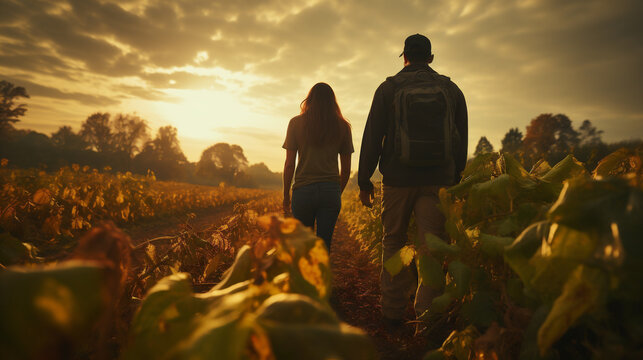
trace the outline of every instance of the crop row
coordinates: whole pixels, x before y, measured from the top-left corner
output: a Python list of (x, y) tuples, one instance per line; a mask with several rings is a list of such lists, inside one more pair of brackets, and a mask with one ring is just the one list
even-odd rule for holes
[[(640, 235), (643, 230), (643, 170), (640, 152), (620, 150), (604, 158), (591, 173), (570, 155), (554, 166), (541, 161), (528, 172), (509, 154), (488, 153), (480, 155), (468, 163), (460, 184), (440, 191), (440, 209), (445, 214), (447, 238), (442, 239), (430, 233), (422, 237), (410, 236), (409, 244), (384, 262), (385, 269), (394, 275), (410, 264), (417, 266), (418, 280), (438, 293), (430, 307), (420, 318), (426, 323), (425, 336), (430, 337), (437, 323), (453, 330), (442, 347), (427, 354), (430, 359), (509, 358), (534, 359), (569, 358), (628, 358), (640, 353), (642, 335), (639, 324), (643, 320), (636, 304), (643, 292), (643, 267), (638, 259), (643, 256)], [(379, 261), (382, 229), (379, 212), (362, 208), (354, 195), (343, 215), (364, 249), (370, 250), (373, 261)]]

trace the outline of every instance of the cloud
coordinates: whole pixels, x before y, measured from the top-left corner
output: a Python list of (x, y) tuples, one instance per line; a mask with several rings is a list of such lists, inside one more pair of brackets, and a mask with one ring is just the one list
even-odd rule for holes
[(90, 94), (77, 92), (66, 92), (59, 89), (47, 86), (41, 85), (31, 81), (6, 75), (0, 73), (0, 78), (1, 78), (10, 82), (17, 86), (21, 86), (27, 88), (27, 93), (31, 96), (38, 96), (56, 99), (71, 100), (83, 105), (106, 106), (111, 106), (119, 104), (119, 102), (111, 97)]
[(643, 74), (640, 70), (643, 47), (642, 1), (634, 0), (611, 2), (600, 0), (540, 1), (470, 0), (416, 1), (266, 0), (220, 1), (202, 0), (154, 1), (68, 0), (55, 2), (40, 0), (3, 0), (0, 6), (0, 73), (30, 75), (30, 91), (70, 100), (78, 94), (84, 103), (106, 104), (107, 93), (115, 99), (136, 98), (155, 101), (173, 101), (164, 93), (170, 89), (226, 89), (233, 92), (257, 111), (284, 120), (297, 113), (299, 103), (313, 84), (322, 80), (332, 85), (345, 114), (350, 117), (358, 140), (376, 86), (403, 66), (398, 56), (406, 36), (420, 31), (431, 38), (435, 55), (434, 69), (451, 76), (463, 91), (468, 101), (473, 144), (481, 134), (498, 140), (509, 127), (524, 127), (530, 119), (543, 112), (565, 112), (579, 118), (589, 118), (608, 135), (643, 134)]
[(219, 88), (223, 85), (218, 83), (217, 77), (194, 74), (186, 71), (177, 71), (168, 73), (158, 72), (152, 72), (141, 74), (140, 77), (148, 82), (149, 85), (155, 88), (166, 89), (164, 88), (187, 89), (200, 89), (216, 87)]
[(262, 130), (250, 127), (218, 127), (213, 130), (217, 133), (224, 135), (234, 135), (237, 137), (244, 137), (255, 142), (273, 143), (283, 141), (281, 134), (267, 132)]
[(112, 87), (111, 89), (117, 93), (121, 93), (120, 98), (126, 99), (127, 98), (137, 98), (145, 100), (153, 101), (174, 102), (180, 101), (175, 97), (173, 97), (166, 94), (165, 93), (154, 88), (140, 86), (119, 84)]

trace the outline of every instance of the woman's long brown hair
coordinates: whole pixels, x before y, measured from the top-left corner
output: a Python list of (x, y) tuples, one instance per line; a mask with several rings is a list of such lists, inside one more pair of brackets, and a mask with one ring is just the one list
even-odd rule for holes
[(301, 113), (305, 120), (306, 137), (313, 145), (320, 146), (328, 143), (340, 140), (347, 126), (351, 126), (343, 116), (337, 103), (335, 95), (332, 89), (328, 84), (320, 82), (314, 85), (309, 92), (306, 98), (301, 102)]

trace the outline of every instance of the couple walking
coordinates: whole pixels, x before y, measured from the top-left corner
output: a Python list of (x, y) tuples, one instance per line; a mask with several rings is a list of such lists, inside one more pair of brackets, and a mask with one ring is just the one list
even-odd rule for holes
[[(374, 196), (374, 187), (370, 179), (379, 163), (379, 169), (383, 176), (382, 187), (383, 261), (387, 260), (407, 243), (407, 230), (412, 212), (415, 216), (418, 234), (432, 233), (444, 239), (444, 217), (438, 208), (438, 192), (440, 187), (458, 183), (467, 158), (467, 112), (464, 96), (457, 86), (446, 77), (438, 74), (429, 65), (433, 60), (430, 40), (423, 35), (415, 34), (406, 38), (403, 51), (404, 67), (397, 75), (387, 78), (376, 90), (363, 134), (358, 173), (359, 197), (364, 206), (371, 207)], [(287, 151), (284, 169), (284, 209), (311, 229), (315, 224), (317, 235), (324, 240), (329, 251), (334, 227), (341, 209), (341, 195), (349, 180), (353, 148), (350, 124), (342, 115), (331, 87), (323, 82), (314, 85), (301, 105), (301, 114), (290, 120), (285, 141), (283, 146)], [(382, 313), (385, 323), (394, 326), (402, 325), (411, 289), (416, 289), (414, 308), (417, 316), (426, 311), (435, 295), (430, 288), (420, 283), (415, 287), (415, 274), (407, 268), (393, 277), (384, 269), (381, 273)], [(341, 166), (338, 171), (338, 156)], [(295, 158), (299, 158), (295, 169)], [(294, 173), (294, 184), (291, 188)]]

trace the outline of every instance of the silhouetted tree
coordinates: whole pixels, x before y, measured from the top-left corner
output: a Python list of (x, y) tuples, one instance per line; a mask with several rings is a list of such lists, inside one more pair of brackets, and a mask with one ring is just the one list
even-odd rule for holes
[(81, 135), (74, 132), (70, 126), (61, 126), (58, 130), (51, 135), (51, 140), (54, 146), (61, 149), (79, 151), (86, 150), (90, 145), (85, 141)]
[(533, 119), (527, 127), (527, 131), (523, 141), (523, 145), (524, 151), (531, 163), (540, 158), (546, 158), (550, 163), (554, 163), (558, 161), (578, 145), (578, 133), (574, 130), (568, 117), (562, 114), (553, 115), (551, 114), (542, 114)]
[(244, 172), (245, 176), (249, 179), (247, 183), (241, 183), (237, 181), (237, 186), (253, 187), (275, 189), (279, 189), (282, 185), (282, 174), (280, 173), (272, 172), (263, 162), (255, 164), (249, 166)]
[(501, 150), (504, 152), (514, 153), (518, 152), (521, 148), (523, 144), (523, 136), (522, 132), (520, 132), (518, 128), (511, 128), (505, 135), (503, 139), (501, 140), (502, 148)]
[(171, 126), (166, 126), (159, 129), (154, 139), (145, 144), (142, 151), (134, 158), (134, 171), (141, 173), (146, 173), (148, 169), (153, 171), (157, 178), (165, 180), (171, 179), (178, 180), (185, 176), (184, 171), (180, 171), (188, 161), (180, 147), (177, 129)]
[(248, 162), (243, 152), (243, 149), (238, 145), (232, 145), (225, 143), (217, 143), (204, 150), (197, 165), (197, 175), (209, 180), (216, 181), (223, 181), (229, 184), (234, 184), (236, 176), (237, 178), (247, 166)]
[(109, 113), (98, 113), (98, 112), (89, 116), (82, 125), (81, 128), (80, 134), (85, 141), (89, 144), (92, 149), (99, 152), (109, 152), (114, 150), (112, 146), (112, 140), (111, 138), (112, 134), (109, 123), (110, 115)]
[(582, 124), (579, 129), (579, 141), (581, 145), (595, 145), (603, 142), (602, 141), (601, 136), (603, 132), (602, 130), (598, 130), (595, 126), (593, 126), (590, 120), (584, 120)]
[(42, 167), (47, 168), (52, 167), (56, 167), (58, 159), (60, 160), (50, 139), (47, 135), (30, 130), (13, 130), (8, 150), (2, 155), (7, 157), (14, 166), (27, 167)]
[(485, 136), (482, 136), (479, 140), (479, 141), (474, 152), (474, 156), (477, 156), (478, 154), (487, 153), (493, 152), (494, 150), (492, 145)]
[(26, 104), (15, 104), (15, 100), (21, 98), (29, 98), (25, 88), (20, 86), (16, 87), (12, 83), (2, 80), (0, 83), (0, 139), (6, 140), (8, 135), (13, 129), (13, 124), (19, 121), (19, 117), (24, 116), (25, 112), (27, 111)]
[(556, 126), (555, 135), (555, 142), (553, 147), (552, 152), (564, 153), (566, 154), (573, 151), (575, 147), (579, 144), (579, 133), (574, 130), (570, 119), (566, 115), (562, 114), (558, 114), (554, 116)]
[(112, 134), (111, 140), (112, 144), (112, 148), (116, 151), (124, 152), (131, 158), (135, 153), (140, 151), (143, 145), (149, 138), (149, 128), (147, 121), (135, 115), (123, 114), (119, 114), (110, 122), (110, 126)]

